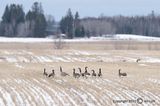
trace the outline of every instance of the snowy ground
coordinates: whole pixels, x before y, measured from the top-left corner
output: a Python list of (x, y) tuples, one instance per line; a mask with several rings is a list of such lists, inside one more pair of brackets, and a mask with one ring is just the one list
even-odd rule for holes
[[(51, 106), (55, 105), (60, 106), (60, 105), (65, 106), (95, 106), (118, 105), (112, 100), (136, 100), (139, 98), (143, 98), (143, 100), (147, 100), (151, 102), (146, 103), (142, 103), (142, 105), (147, 106), (158, 106), (160, 103), (160, 95), (155, 93), (155, 91), (158, 91), (159, 93), (158, 86), (160, 86), (157, 82), (158, 81), (153, 79), (139, 80), (139, 79), (136, 81), (144, 81), (137, 84), (139, 84), (136, 88), (137, 83), (135, 80), (130, 78), (124, 79), (114, 78), (116, 79), (105, 78), (107, 79), (101, 78), (76, 79), (70, 78), (62, 78), (58, 77), (49, 79), (41, 77), (42, 78), (19, 78), (12, 77), (8, 78), (1, 78), (0, 88), (0, 92), (1, 96), (0, 103), (1, 106), (7, 105), (8, 106), (45, 106), (43, 105)], [(125, 102), (127, 103), (119, 103), (120, 106), (125, 106), (138, 105), (138, 103), (129, 103)], [(150, 87), (152, 86), (157, 86), (154, 91)]]
[[(92, 41), (94, 43), (73, 43), (69, 48), (61, 50), (57, 50), (53, 49), (50, 43), (38, 43), (30, 44), (26, 42), (16, 44), (5, 42), (1, 43), (0, 48), (0, 106), (138, 106), (160, 106), (160, 70), (160, 51), (158, 50), (106, 50), (100, 47), (107, 45), (104, 43), (96, 43)], [(84, 72), (84, 66), (88, 66), (88, 73), (93, 69), (98, 73), (98, 68), (102, 68), (103, 77), (101, 78), (88, 77), (87, 79), (83, 78), (76, 79), (72, 77), (72, 68), (76, 68), (76, 72), (78, 72), (77, 68), (81, 67)], [(51, 69), (55, 69), (56, 76), (54, 78), (50, 78), (43, 76), (43, 70), (45, 68), (47, 69), (47, 73), (51, 73)], [(60, 77), (59, 67), (62, 66), (64, 71), (71, 75), (67, 77)], [(123, 72), (127, 72), (127, 77), (121, 78), (118, 77), (118, 69), (121, 68)], [(143, 99), (143, 103), (139, 104), (138, 98)], [(136, 61), (139, 57), (141, 59), (138, 64)], [(36, 48), (40, 46), (42, 48)], [(129, 100), (132, 101), (130, 104)]]
[[(136, 35), (122, 34), (118, 34), (114, 35), (109, 35), (109, 38), (107, 35), (101, 36), (103, 37), (99, 37), (83, 38), (67, 39), (66, 39), (63, 41), (70, 42), (87, 42), (98, 41), (113, 40), (131, 40), (146, 41), (160, 41), (160, 38), (156, 37), (149, 37), (140, 35)], [(44, 42), (54, 42), (55, 40), (50, 37), (46, 38), (14, 38), (0, 37), (0, 42), (14, 42), (29, 43)]]
[[(61, 55), (56, 55), (56, 53), (50, 54), (44, 55), (46, 54), (38, 55), (28, 51), (23, 50), (15, 51), (9, 52), (11, 51), (3, 50), (5, 51), (0, 51), (1, 55), (0, 56), (0, 62), (17, 63), (42, 63), (51, 62), (49, 63), (56, 62), (113, 62), (126, 62), (135, 63), (137, 59), (141, 59), (140, 62), (141, 64), (150, 63), (160, 63), (160, 57), (152, 56), (144, 56), (144, 53), (138, 54), (131, 53), (126, 56), (120, 55), (112, 55), (112, 53), (87, 51), (72, 50), (68, 50), (66, 51)], [(16, 65), (16, 66), (20, 67), (17, 65)]]
[(117, 36), (116, 34), (114, 38), (116, 39), (129, 40), (133, 40), (146, 41), (160, 41), (160, 38), (156, 37), (150, 37), (139, 35), (134, 35), (122, 34), (118, 34)]

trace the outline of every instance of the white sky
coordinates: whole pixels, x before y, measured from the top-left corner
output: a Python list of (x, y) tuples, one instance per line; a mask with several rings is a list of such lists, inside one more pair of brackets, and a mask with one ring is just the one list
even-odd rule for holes
[(153, 9), (156, 13), (160, 13), (160, 0), (0, 0), (0, 17), (1, 17), (4, 11), (6, 5), (9, 4), (15, 3), (18, 4), (22, 4), (24, 8), (25, 12), (27, 12), (31, 7), (33, 3), (34, 2), (36, 1), (41, 2), (45, 13), (48, 14), (50, 14), (54, 16), (56, 20), (60, 20), (62, 16), (64, 16), (69, 7), (70, 9), (71, 7), (72, 12), (75, 13), (75, 11), (78, 11), (81, 17), (92, 16), (98, 16), (103, 13), (103, 14), (109, 16), (118, 15), (122, 14), (120, 15), (146, 15), (152, 11)]

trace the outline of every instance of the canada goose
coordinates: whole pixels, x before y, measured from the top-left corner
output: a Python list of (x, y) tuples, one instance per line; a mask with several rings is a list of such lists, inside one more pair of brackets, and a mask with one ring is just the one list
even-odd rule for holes
[(73, 68), (73, 77), (78, 78), (80, 77), (80, 74), (79, 73), (75, 73), (75, 68)]
[(87, 68), (89, 67), (85, 67), (85, 75), (89, 75), (91, 74), (87, 72)]
[(98, 77), (101, 77), (102, 76), (101, 69), (100, 67), (99, 70)]
[(52, 77), (50, 76), (54, 77), (55, 75), (54, 70), (51, 71), (53, 72), (49, 74), (48, 77)]
[(44, 74), (44, 76), (48, 76), (47, 72), (46, 74), (46, 69), (44, 68), (43, 76)]
[(81, 68), (78, 68), (82, 77), (86, 77), (85, 74), (86, 73), (82, 73)]
[(119, 69), (119, 77), (123, 76), (127, 76), (127, 73), (121, 73), (121, 71), (120, 73), (121, 69)]
[(65, 72), (62, 71), (62, 67), (60, 66), (61, 77), (62, 76), (69, 76), (69, 74)]
[(138, 63), (141, 59), (139, 58), (135, 61)]
[(92, 70), (93, 74), (92, 72), (92, 77), (96, 77), (96, 74), (94, 70)]
[(126, 62), (125, 58), (123, 61), (122, 59), (122, 62)]

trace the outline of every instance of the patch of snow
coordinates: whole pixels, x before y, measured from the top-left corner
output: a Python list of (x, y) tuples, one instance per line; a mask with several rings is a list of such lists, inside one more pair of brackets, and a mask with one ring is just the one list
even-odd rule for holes
[(21, 98), (20, 93), (18, 93), (14, 87), (10, 87), (10, 88), (13, 92), (14, 93), (16, 94), (17, 103), (20, 105), (24, 105), (25, 104), (22, 97)]
[[(43, 85), (44, 86), (47, 87), (49, 90), (53, 92), (60, 102), (61, 101), (62, 105), (65, 105), (66, 103), (64, 102), (65, 101), (61, 95), (64, 95), (62, 93), (59, 95), (60, 92), (53, 90), (53, 88), (50, 87), (45, 85), (46, 85), (39, 82), (39, 84)], [(47, 83), (49, 85), (51, 84), (47, 81), (43, 79), (41, 79), (44, 83)], [(59, 102), (57, 101), (57, 102)], [(59, 104), (59, 103), (58, 104)]]
[(14, 62), (18, 62), (16, 58), (12, 56), (7, 56), (5, 57), (7, 61), (7, 62), (14, 63)]
[(156, 84), (160, 84), (160, 80), (156, 79), (152, 79), (150, 78), (147, 80)]
[(27, 85), (26, 89), (30, 91), (31, 92), (32, 92), (33, 97), (37, 99), (38, 99), (38, 103), (42, 105), (46, 105), (44, 103), (43, 96), (40, 96), (42, 95), (38, 92), (40, 91), (36, 91), (38, 90), (33, 86), (36, 86), (32, 84), (26, 80), (21, 80), (23, 81), (22, 85), (23, 84), (26, 86)]
[(78, 55), (85, 55), (89, 56), (91, 54), (85, 51), (75, 51), (75, 54)]
[(93, 51), (95, 52), (91, 51), (81, 51), (77, 50), (74, 50), (70, 51), (66, 54), (69, 55), (79, 55), (77, 56), (82, 55), (90, 56), (93, 55), (108, 55), (108, 53), (103, 52), (99, 52)]
[(73, 58), (69, 56), (64, 56), (65, 59), (69, 62), (74, 62)]
[(54, 60), (52, 61), (61, 62), (70, 62), (70, 61), (63, 58), (64, 57), (56, 56), (52, 56), (50, 57)]
[[(26, 98), (24, 99), (23, 99), (25, 103), (25, 106), (30, 106), (28, 105), (36, 106), (35, 102), (33, 101), (31, 95), (27, 92), (28, 90), (28, 88), (24, 87), (24, 88), (20, 90), (22, 91), (17, 92), (23, 97), (21, 98)], [(23, 85), (24, 84), (22, 80), (23, 79), (19, 79), (15, 78), (17, 79), (14, 79), (12, 80), (20, 85)], [(30, 91), (29, 90), (29, 92), (30, 92)]]
[(138, 64), (141, 66), (147, 66), (149, 65), (143, 64)]
[(71, 89), (71, 91), (75, 93), (80, 97), (82, 98), (84, 103), (88, 106), (94, 106), (96, 105), (88, 101), (89, 98), (87, 94), (86, 93), (81, 91), (81, 90), (78, 89), (74, 90), (76, 89)]
[(54, 62), (47, 56), (37, 56), (37, 57), (40, 61), (41, 62)]
[[(99, 37), (83, 38), (67, 39), (62, 39), (66, 42), (88, 42), (97, 41), (112, 40), (134, 40), (149, 41), (160, 41), (160, 38), (156, 37), (150, 37), (139, 35), (122, 34), (115, 34), (117, 35), (113, 35), (113, 37), (107, 37), (105, 36)], [(0, 37), (0, 42), (13, 42), (28, 43), (33, 43), (48, 42), (54, 42), (55, 40), (51, 38), (14, 38)]]
[(160, 104), (160, 97), (159, 97), (156, 95), (148, 91), (144, 90), (143, 91), (146, 95), (150, 96), (151, 99), (149, 100), (155, 100), (157, 104)]
[(15, 66), (19, 68), (23, 69), (25, 68), (21, 65), (17, 63), (15, 63)]
[(27, 50), (22, 50), (23, 54), (33, 55), (33, 52), (25, 51)]
[[(51, 106), (51, 104), (55, 104), (55, 103), (52, 98), (44, 89), (45, 88), (38, 87), (40, 86), (35, 86), (36, 89), (40, 91), (42, 96), (44, 97), (45, 101), (46, 102), (48, 106)], [(39, 83), (39, 81), (35, 79), (32, 79), (36, 82)]]
[[(0, 98), (0, 104), (1, 106), (5, 106), (3, 99), (4, 98)], [(3, 93), (1, 90), (3, 89), (1, 88), (0, 87), (0, 92)]]
[(125, 34), (118, 34), (114, 36), (114, 39), (127, 40), (134, 40), (147, 41), (160, 41), (160, 38), (156, 37), (151, 37), (139, 35), (135, 35)]
[(45, 38), (10, 38), (4, 37), (0, 37), (0, 42), (14, 42), (27, 43), (32, 43), (45, 42), (53, 42), (53, 39)]
[(147, 57), (142, 57), (141, 62), (154, 63), (160, 63), (160, 58)]
[(11, 53), (7, 51), (3, 51), (3, 53), (8, 55), (9, 54)]
[(13, 99), (10, 94), (10, 93), (5, 90), (5, 89), (0, 87), (0, 91), (2, 95), (6, 102), (6, 105), (9, 106), (15, 106)]
[(18, 56), (18, 58), (17, 56), (18, 62), (28, 62), (26, 63), (30, 62), (28, 59), (22, 56)]

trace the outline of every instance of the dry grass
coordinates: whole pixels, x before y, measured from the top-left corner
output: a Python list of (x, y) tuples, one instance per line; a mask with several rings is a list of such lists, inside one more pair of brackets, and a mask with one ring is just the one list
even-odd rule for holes
[[(118, 58), (118, 56), (125, 57), (129, 57), (135, 59), (143, 57), (149, 57), (160, 58), (160, 47), (156, 46), (160, 44), (160, 42), (154, 42), (120, 41), (108, 41), (104, 42), (99, 42), (67, 43), (66, 47), (62, 50), (55, 50), (53, 43), (1, 43), (0, 46), (0, 68), (1, 66), (0, 73), (0, 105), (29, 105), (31, 106), (36, 105), (40, 106), (49, 105), (53, 105), (53, 104), (62, 106), (63, 105), (75, 106), (76, 105), (81, 106), (92, 105), (99, 106), (124, 105), (124, 103), (113, 103), (113, 100), (129, 100), (133, 99), (142, 98), (146, 100), (155, 100), (155, 103), (143, 103), (143, 105), (154, 106), (160, 106), (160, 88), (160, 67), (159, 63), (142, 62), (138, 63), (134, 62), (112, 61), (114, 62), (93, 61), (83, 62), (79, 61), (69, 62), (35, 62), (30, 60), (31, 56), (42, 56), (49, 55), (62, 57), (73, 51), (83, 51), (91, 53), (98, 53), (98, 56), (94, 54), (90, 55), (81, 54), (79, 55), (72, 54), (71, 56), (75, 57), (90, 58), (96, 58), (102, 55), (107, 56), (111, 58)], [(94, 78), (90, 77), (87, 79), (82, 78), (78, 79), (74, 79), (72, 76), (72, 67), (76, 68), (80, 67), (84, 69), (85, 65), (89, 67), (89, 70), (95, 69), (97, 73), (99, 68), (102, 68), (103, 78)], [(14, 56), (16, 57), (23, 56), (31, 62), (20, 61), (16, 62), (9, 62), (3, 57), (7, 56)], [(46, 68), (49, 74), (53, 68), (56, 74), (55, 78), (46, 78), (43, 74), (43, 69)], [(59, 65), (63, 67), (64, 71), (70, 74), (70, 77), (64, 78), (60, 76)], [(128, 76), (124, 78), (118, 78), (118, 69), (121, 68), (122, 72), (126, 72)], [(125, 105), (139, 105), (136, 103), (125, 103)], [(108, 55), (104, 55), (105, 52)], [(147, 48), (151, 47), (150, 50)]]

